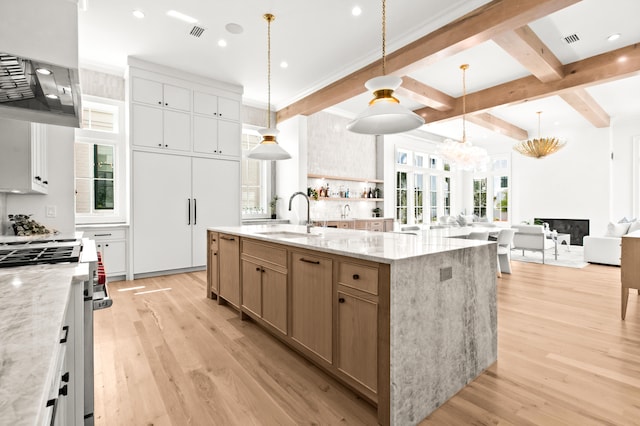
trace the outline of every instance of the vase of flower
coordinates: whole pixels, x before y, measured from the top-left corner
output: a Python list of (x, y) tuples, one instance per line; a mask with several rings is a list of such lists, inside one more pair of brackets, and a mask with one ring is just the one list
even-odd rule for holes
[(271, 219), (276, 219), (277, 217), (276, 211), (277, 205), (277, 201), (281, 198), (277, 195), (278, 194), (274, 195), (270, 202)]

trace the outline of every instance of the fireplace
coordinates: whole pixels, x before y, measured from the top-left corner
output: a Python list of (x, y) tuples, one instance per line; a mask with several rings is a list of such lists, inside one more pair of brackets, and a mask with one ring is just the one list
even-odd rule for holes
[(548, 223), (551, 230), (557, 230), (558, 233), (571, 234), (571, 244), (582, 246), (583, 244), (583, 237), (589, 234), (589, 219), (569, 219), (535, 218), (533, 223), (540, 224), (545, 222)]

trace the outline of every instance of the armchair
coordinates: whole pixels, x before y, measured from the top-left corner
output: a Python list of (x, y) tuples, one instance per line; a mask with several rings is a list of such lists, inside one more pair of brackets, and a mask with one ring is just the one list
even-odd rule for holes
[(522, 250), (524, 255), (524, 250), (539, 251), (542, 253), (542, 263), (545, 264), (545, 250), (555, 248), (554, 241), (546, 236), (542, 225), (513, 225), (512, 227), (515, 231), (513, 239), (513, 248)]

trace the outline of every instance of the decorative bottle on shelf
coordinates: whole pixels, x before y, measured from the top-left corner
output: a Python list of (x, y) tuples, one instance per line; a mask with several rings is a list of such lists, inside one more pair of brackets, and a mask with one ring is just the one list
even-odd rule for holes
[(380, 188), (376, 187), (374, 190), (374, 198), (379, 199), (380, 197)]
[(329, 185), (327, 182), (325, 193), (325, 197), (330, 197), (330, 192)]
[(373, 194), (370, 186), (369, 188), (369, 192), (368, 190), (367, 198), (373, 198)]
[(345, 192), (345, 198), (349, 198), (350, 194), (350, 189), (347, 185)]
[(367, 191), (366, 186), (363, 190), (362, 197), (363, 198), (367, 198)]

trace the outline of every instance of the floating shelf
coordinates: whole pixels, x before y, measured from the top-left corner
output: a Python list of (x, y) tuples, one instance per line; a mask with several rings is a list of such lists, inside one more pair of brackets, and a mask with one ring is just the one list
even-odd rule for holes
[(356, 182), (373, 183), (384, 183), (384, 181), (379, 179), (353, 178), (355, 177), (344, 177), (324, 175), (316, 174), (307, 174), (308, 178), (320, 179), (333, 180), (352, 181)]
[(320, 197), (316, 200), (314, 198), (310, 198), (311, 202), (312, 201), (368, 201), (381, 202), (385, 200), (382, 198), (354, 198), (356, 197), (350, 198), (328, 197)]

